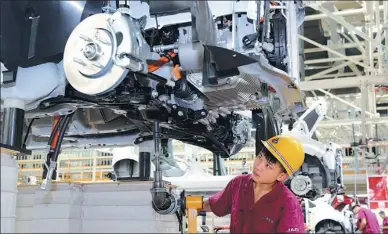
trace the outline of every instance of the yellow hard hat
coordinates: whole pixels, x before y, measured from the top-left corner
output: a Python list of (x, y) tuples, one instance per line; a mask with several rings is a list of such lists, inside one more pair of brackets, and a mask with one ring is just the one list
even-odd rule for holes
[(300, 168), (304, 161), (305, 156), (303, 148), (301, 144), (298, 140), (291, 136), (287, 136), (279, 135), (280, 136), (275, 136), (271, 138), (266, 141), (261, 141), (262, 143), (271, 153), (279, 162), (285, 169), (288, 175), (291, 176)]

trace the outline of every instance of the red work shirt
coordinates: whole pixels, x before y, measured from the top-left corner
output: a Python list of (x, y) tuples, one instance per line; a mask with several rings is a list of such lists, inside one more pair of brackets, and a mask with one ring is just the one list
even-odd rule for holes
[[(381, 226), (385, 227), (388, 226), (388, 217), (385, 217), (383, 220), (383, 225)], [(388, 234), (388, 229), (383, 229), (383, 234)]]
[(365, 228), (363, 229), (363, 233), (380, 233), (380, 227), (376, 216), (371, 210), (367, 209), (361, 207), (357, 215), (358, 220), (357, 224), (357, 228), (359, 228), (361, 223), (361, 221), (364, 217), (365, 218), (367, 223)]
[(220, 217), (231, 213), (230, 233), (305, 233), (304, 226), (304, 220), (302, 211), (299, 203), (295, 195), (285, 186), (280, 181), (276, 184), (272, 191), (263, 196), (261, 199), (254, 204), (254, 198), (253, 181), (250, 174), (237, 176), (229, 182), (225, 189), (215, 194), (209, 198), (209, 204), (214, 214)]

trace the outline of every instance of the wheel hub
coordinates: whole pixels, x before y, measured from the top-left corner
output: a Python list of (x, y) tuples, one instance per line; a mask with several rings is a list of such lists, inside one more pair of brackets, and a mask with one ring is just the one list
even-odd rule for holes
[(90, 95), (99, 95), (110, 91), (121, 82), (128, 72), (128, 70), (113, 63), (113, 52), (115, 51), (113, 46), (118, 43), (114, 43), (113, 38), (108, 27), (108, 21), (112, 15), (109, 14), (96, 14), (87, 18), (76, 27), (71, 34), (67, 42), (64, 53), (64, 67), (67, 79), (74, 88), (80, 92)]

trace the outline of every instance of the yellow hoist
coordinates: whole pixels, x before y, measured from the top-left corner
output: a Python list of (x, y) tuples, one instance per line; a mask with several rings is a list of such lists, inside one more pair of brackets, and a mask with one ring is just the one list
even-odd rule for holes
[(187, 221), (187, 233), (197, 233), (197, 229), (198, 225), (197, 224), (197, 220), (198, 214), (202, 214), (206, 219), (206, 214), (205, 212), (201, 212), (203, 209), (203, 196), (189, 195), (185, 197), (184, 201), (185, 207), (185, 217)]
[(229, 230), (229, 226), (215, 226), (210, 228), (206, 223), (206, 213), (203, 209), (203, 196), (195, 195), (189, 195), (185, 196), (183, 191), (181, 195), (181, 212), (182, 216), (180, 224), (180, 229), (181, 233), (198, 233), (198, 216), (202, 216), (202, 226), (201, 224), (202, 233), (216, 233), (221, 230)]

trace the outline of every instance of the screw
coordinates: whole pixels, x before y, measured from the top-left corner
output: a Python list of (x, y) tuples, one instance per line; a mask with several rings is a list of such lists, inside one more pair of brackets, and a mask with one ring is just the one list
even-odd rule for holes
[(85, 66), (86, 64), (82, 61), (83, 60), (75, 57), (74, 56), (73, 61), (81, 65)]
[(101, 64), (97, 62), (98, 63), (93, 63), (92, 65), (98, 68), (102, 69), (104, 66)]
[(96, 35), (96, 40), (106, 45), (111, 45), (111, 43), (107, 40), (104, 39), (99, 36)]
[(158, 92), (154, 90), (152, 92), (152, 96), (155, 97), (159, 96), (158, 95)]
[(82, 34), (80, 34), (79, 37), (84, 40), (90, 42), (92, 41), (92, 39)]
[(178, 116), (183, 116), (183, 112), (182, 111), (178, 111)]

